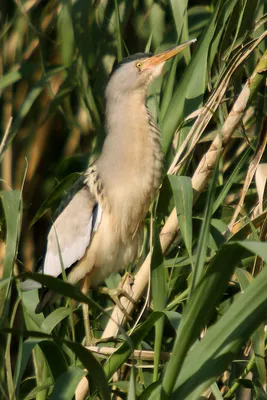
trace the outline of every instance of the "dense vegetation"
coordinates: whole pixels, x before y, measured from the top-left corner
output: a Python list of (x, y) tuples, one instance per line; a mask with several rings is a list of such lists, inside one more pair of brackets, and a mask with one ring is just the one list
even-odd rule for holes
[[(72, 399), (79, 382), (90, 382), (87, 398), (158, 399), (246, 399), (267, 399), (265, 363), (267, 306), (267, 232), (264, 190), (267, 174), (265, 148), (267, 141), (266, 95), (265, 85), (267, 64), (266, 41), (267, 4), (265, 0), (156, 0), (133, 1), (51, 0), (2, 0), (0, 6), (0, 91), (1, 135), (0, 152), (1, 168), (0, 317), (0, 397), (4, 399)], [(47, 232), (52, 216), (62, 197), (81, 172), (99, 155), (104, 138), (104, 88), (113, 65), (129, 54), (147, 50), (156, 52), (195, 37), (198, 41), (166, 65), (164, 74), (151, 87), (147, 102), (161, 129), (166, 173), (159, 194), (147, 217), (142, 255), (132, 269), (136, 279), (132, 291), (139, 304), (129, 308), (133, 318), (117, 331), (109, 317), (115, 305), (105, 296), (94, 291), (86, 298), (79, 290), (53, 278), (32, 276), (64, 296), (64, 301), (40, 315), (33, 313), (39, 298), (37, 291), (21, 293), (20, 280), (38, 265), (44, 250)], [(101, 344), (103, 355), (96, 354), (83, 347), (84, 331), (80, 301), (89, 302), (94, 336), (100, 339), (104, 332), (113, 332), (118, 338)], [(118, 273), (105, 281), (108, 287), (115, 288), (121, 279)], [(142, 350), (138, 357), (130, 357), (134, 350)], [(76, 392), (76, 399), (85, 398)], [(145, 288), (141, 297), (137, 293)]]

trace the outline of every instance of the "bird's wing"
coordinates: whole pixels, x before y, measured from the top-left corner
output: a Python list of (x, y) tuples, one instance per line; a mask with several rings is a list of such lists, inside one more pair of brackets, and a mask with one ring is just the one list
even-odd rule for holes
[(69, 268), (72, 264), (81, 259), (90, 243), (93, 232), (97, 230), (101, 221), (102, 211), (101, 207), (87, 185), (83, 185), (81, 189), (75, 194), (57, 217), (51, 228), (48, 236), (47, 249), (43, 268), (43, 272), (56, 277), (62, 273), (62, 268), (61, 257), (65, 269)]

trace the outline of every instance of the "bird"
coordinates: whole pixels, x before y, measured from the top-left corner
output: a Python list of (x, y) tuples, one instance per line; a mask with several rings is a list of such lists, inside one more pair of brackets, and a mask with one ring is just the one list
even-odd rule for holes
[[(138, 53), (127, 57), (115, 66), (108, 80), (105, 92), (105, 124), (106, 136), (100, 157), (91, 164), (72, 187), (69, 194), (60, 206), (48, 234), (46, 250), (42, 269), (42, 273), (58, 277), (62, 275), (62, 261), (67, 274), (67, 282), (74, 284), (80, 283), (82, 292), (87, 295), (89, 290), (99, 286), (112, 272), (117, 272), (125, 268), (136, 260), (142, 244), (144, 221), (150, 206), (160, 186), (163, 174), (164, 156), (161, 143), (161, 132), (146, 104), (146, 99), (149, 85), (161, 74), (166, 61), (174, 57), (186, 47), (196, 40), (193, 39), (155, 55), (148, 53)], [(85, 329), (86, 345), (90, 345), (93, 339), (89, 324), (89, 312), (87, 304), (82, 304)], [(48, 289), (36, 308), (36, 312), (40, 313), (53, 296)]]

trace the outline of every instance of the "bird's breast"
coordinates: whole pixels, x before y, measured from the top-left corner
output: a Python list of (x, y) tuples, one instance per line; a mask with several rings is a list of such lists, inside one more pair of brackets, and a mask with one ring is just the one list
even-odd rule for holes
[(105, 194), (106, 201), (111, 215), (114, 221), (114, 227), (119, 233), (124, 243), (133, 238), (139, 227), (143, 222), (152, 201), (159, 187), (162, 178), (163, 160), (163, 155), (161, 147), (161, 140), (159, 130), (148, 110), (144, 108), (143, 117), (135, 118), (138, 120), (128, 125), (123, 124), (118, 130), (110, 129), (110, 133), (106, 139), (102, 155), (97, 163), (98, 170)]

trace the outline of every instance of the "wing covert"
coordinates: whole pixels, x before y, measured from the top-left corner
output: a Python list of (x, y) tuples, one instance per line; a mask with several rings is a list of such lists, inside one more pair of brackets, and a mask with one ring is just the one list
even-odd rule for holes
[(90, 243), (93, 231), (96, 231), (101, 221), (102, 210), (94, 195), (90, 191), (88, 186), (83, 186), (83, 188), (76, 193), (68, 204), (57, 217), (52, 226), (49, 233), (43, 271), (46, 274), (57, 276), (61, 274), (62, 270), (60, 258), (60, 252), (62, 258), (65, 270), (73, 264), (80, 259), (81, 259)]

